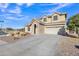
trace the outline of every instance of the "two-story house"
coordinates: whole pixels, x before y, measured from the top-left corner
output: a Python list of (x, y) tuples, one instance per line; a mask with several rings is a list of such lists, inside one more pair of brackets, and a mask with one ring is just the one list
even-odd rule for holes
[(66, 21), (67, 14), (65, 13), (59, 13), (55, 12), (54, 14), (47, 16), (45, 16), (39, 19), (33, 19), (31, 23), (25, 27), (25, 32), (28, 32), (32, 34), (59, 34), (63, 33), (64, 29), (64, 28)]

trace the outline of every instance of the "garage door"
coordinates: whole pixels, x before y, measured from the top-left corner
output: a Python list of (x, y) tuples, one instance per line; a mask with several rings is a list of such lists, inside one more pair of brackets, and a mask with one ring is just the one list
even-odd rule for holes
[(58, 32), (60, 28), (45, 28), (45, 34), (58, 34)]

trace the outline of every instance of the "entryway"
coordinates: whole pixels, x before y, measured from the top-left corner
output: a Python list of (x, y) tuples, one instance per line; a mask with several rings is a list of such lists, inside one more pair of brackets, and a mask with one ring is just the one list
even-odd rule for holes
[(37, 27), (35, 23), (34, 25), (34, 34), (36, 34), (36, 27)]

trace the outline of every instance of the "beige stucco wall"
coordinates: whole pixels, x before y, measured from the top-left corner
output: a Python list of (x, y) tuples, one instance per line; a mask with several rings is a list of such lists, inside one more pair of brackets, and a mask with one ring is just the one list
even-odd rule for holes
[[(52, 22), (59, 22), (66, 21), (65, 15), (53, 14), (52, 17)], [(58, 16), (58, 20), (55, 21), (53, 17), (55, 16)]]
[(28, 27), (26, 25), (25, 30), (25, 32), (28, 32)]
[[(56, 13), (52, 15), (51, 14), (52, 18), (48, 18), (47, 16), (43, 18), (42, 19), (41, 21), (45, 23), (50, 23), (61, 22), (65, 22), (66, 20), (66, 18), (64, 14), (62, 15), (56, 14)], [(58, 20), (54, 20), (54, 16), (58, 15), (56, 16), (58, 16)], [(44, 22), (44, 18), (48, 19), (47, 20), (47, 22)]]
[[(45, 23), (51, 23), (51, 20), (52, 18), (45, 17), (40, 20)], [(47, 18), (45, 19), (48, 21), (44, 22), (44, 18)]]
[(44, 26), (43, 25), (39, 25), (39, 34), (44, 34)]
[(38, 34), (38, 31), (39, 25), (35, 20), (30, 27), (30, 33), (33, 34), (34, 34), (34, 24), (38, 25), (37, 26), (36, 30), (36, 34)]
[(37, 27), (36, 28), (36, 34), (43, 34), (44, 30), (44, 27), (37, 22), (38, 21), (33, 21), (32, 26), (31, 24), (29, 33), (34, 34), (34, 25), (35, 23)]
[(47, 23), (52, 23), (52, 18), (48, 18), (47, 16)]

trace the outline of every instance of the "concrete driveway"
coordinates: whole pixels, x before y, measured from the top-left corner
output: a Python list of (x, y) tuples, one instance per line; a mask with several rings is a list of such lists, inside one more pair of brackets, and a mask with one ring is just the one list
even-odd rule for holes
[(57, 48), (58, 44), (58, 42), (61, 42), (59, 41), (66, 37), (58, 35), (57, 35), (33, 35), (27, 38), (26, 36), (25, 38), (18, 41), (14, 43), (10, 43), (5, 45), (0, 45), (0, 55), (2, 56), (6, 55), (4, 56), (52, 56), (56, 55), (57, 51), (59, 48)]

